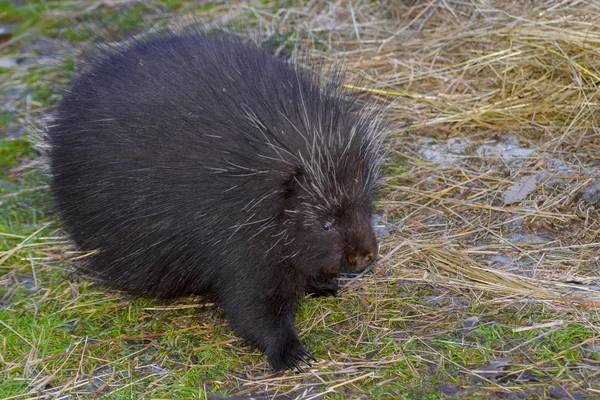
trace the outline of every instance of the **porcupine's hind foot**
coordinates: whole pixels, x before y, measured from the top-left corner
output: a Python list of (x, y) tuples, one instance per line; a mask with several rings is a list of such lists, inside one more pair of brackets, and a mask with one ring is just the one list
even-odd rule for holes
[(338, 297), (339, 285), (337, 279), (333, 278), (320, 282), (317, 282), (307, 288), (307, 295), (310, 295), (314, 297), (329, 297), (327, 296)]

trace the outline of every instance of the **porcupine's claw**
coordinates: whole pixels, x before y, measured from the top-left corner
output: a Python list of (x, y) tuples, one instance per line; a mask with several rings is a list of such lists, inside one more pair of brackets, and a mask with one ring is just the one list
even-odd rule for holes
[(309, 353), (303, 348), (301, 348), (300, 351), (301, 353), (310, 359), (314, 362), (318, 361), (316, 359), (316, 358)]
[(290, 369), (294, 370), (294, 369), (298, 372), (302, 373), (304, 372), (302, 368), (300, 367), (296, 361), (292, 360), (288, 360), (284, 362), (287, 368), (288, 367)]
[(310, 368), (312, 367), (312, 364), (306, 360), (306, 359), (299, 355), (296, 355), (296, 358), (305, 364)]
[(307, 358), (313, 361), (317, 361), (314, 357), (303, 348), (301, 342), (296, 342), (298, 343), (291, 344), (286, 351), (286, 355), (283, 357), (282, 364), (286, 367), (290, 369), (295, 370), (298, 372), (303, 373), (304, 371), (297, 362), (301, 362), (310, 368), (312, 368), (312, 364), (307, 360)]

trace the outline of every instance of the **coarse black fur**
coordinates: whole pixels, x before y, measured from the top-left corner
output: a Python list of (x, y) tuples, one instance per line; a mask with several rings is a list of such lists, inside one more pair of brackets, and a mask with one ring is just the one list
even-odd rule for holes
[(377, 257), (377, 244), (370, 220), (379, 174), (381, 132), (376, 118), (360, 114), (358, 103), (344, 99), (338, 87), (319, 85), (315, 76), (240, 40), (188, 31), (178, 34), (163, 32), (102, 53), (91, 60), (63, 98), (56, 112), (55, 124), (47, 129), (52, 194), (67, 232), (81, 251), (96, 251), (86, 260), (85, 271), (113, 287), (135, 295), (169, 298), (199, 294), (219, 302), (232, 329), (264, 352), (274, 369), (298, 368), (297, 361), (307, 362), (309, 355), (302, 346), (294, 326), (294, 316), (300, 300), (309, 293), (320, 295), (337, 292), (336, 276), (344, 272), (361, 272)]

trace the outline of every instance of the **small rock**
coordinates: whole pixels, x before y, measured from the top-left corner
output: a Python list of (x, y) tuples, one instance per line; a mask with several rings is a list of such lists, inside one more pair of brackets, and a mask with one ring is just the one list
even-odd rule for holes
[(8, 57), (1, 57), (0, 60), (0, 68), (7, 68), (5, 69), (13, 68), (17, 66), (17, 62), (14, 58)]
[(0, 24), (0, 41), (6, 40), (11, 37), (13, 36), (14, 32), (15, 32), (16, 24)]
[(459, 154), (465, 151), (468, 142), (462, 142), (458, 139), (451, 139), (447, 144), (438, 143), (436, 139), (424, 138), (421, 141), (421, 146), (418, 151), (418, 154), (425, 160), (441, 166), (449, 166), (457, 164), (461, 162), (461, 158), (454, 153), (456, 150)]
[(438, 389), (444, 394), (448, 396), (456, 396), (460, 390), (461, 389), (459, 385), (452, 383), (445, 383), (445, 384), (437, 386)]
[(439, 307), (448, 305), (449, 301), (448, 297), (444, 295), (439, 295), (435, 296), (429, 295), (425, 295), (424, 298), (425, 302), (432, 306), (435, 306)]
[(549, 386), (547, 389), (548, 395), (550, 398), (559, 399), (568, 399), (569, 397), (567, 393), (561, 388), (557, 386)]
[(148, 371), (148, 372), (156, 374), (162, 377), (165, 376), (169, 375), (169, 371), (156, 365), (150, 364), (152, 365), (148, 365), (140, 367), (140, 369), (142, 369)]
[(543, 382), (551, 380), (551, 377), (544, 375), (536, 374), (530, 370), (526, 370), (521, 372), (517, 375), (517, 376), (515, 380), (517, 382)]
[(463, 329), (472, 329), (478, 327), (480, 322), (480, 318), (476, 316), (471, 317), (467, 318), (461, 324)]
[(99, 393), (105, 393), (110, 391), (110, 386), (105, 383), (111, 380), (111, 376), (114, 375), (115, 371), (114, 367), (110, 366), (105, 366), (97, 369), (92, 372), (91, 376), (88, 377), (88, 382), (87, 386), (89, 390), (96, 392), (101, 388), (103, 389)]
[(580, 391), (575, 391), (577, 392), (572, 392), (570, 393), (572, 398), (576, 400), (580, 400), (587, 399), (590, 397), (589, 395), (585, 393)]
[(496, 380), (502, 379), (507, 374), (504, 369), (512, 364), (512, 358), (498, 358), (500, 359), (491, 360), (488, 365), (484, 365), (478, 368), (477, 369), (476, 374), (472, 379), (473, 383), (479, 383), (483, 382), (483, 379)]
[(516, 182), (512, 185), (502, 194), (504, 203), (506, 205), (510, 205), (521, 201), (527, 198), (530, 194), (534, 193), (538, 189), (541, 182), (545, 175), (544, 173), (537, 173), (539, 174), (534, 174), (523, 177)]
[(593, 344), (595, 345), (588, 345), (584, 346), (584, 349), (590, 353), (595, 353), (598, 355), (600, 355), (600, 345), (599, 345)]
[(581, 189), (578, 194), (584, 202), (589, 204), (594, 205), (600, 202), (600, 183), (596, 183), (591, 185), (590, 185)]
[(543, 237), (535, 235), (527, 235), (519, 233), (515, 233), (510, 236), (510, 241), (512, 242), (527, 243), (546, 243), (550, 240)]
[(502, 137), (499, 142), (494, 146), (486, 145), (482, 145), (475, 150), (476, 154), (483, 158), (501, 158), (509, 167), (518, 168), (522, 165), (524, 160), (533, 155), (535, 151), (531, 149), (520, 147), (518, 141), (511, 137)]
[(497, 268), (504, 268), (514, 263), (514, 258), (512, 257), (500, 255), (495, 255), (490, 257), (490, 259), (493, 263), (493, 266)]
[(509, 148), (502, 152), (501, 155), (502, 159), (506, 162), (512, 161), (513, 159), (518, 158), (526, 158), (530, 156), (534, 151), (535, 150), (530, 149), (515, 147), (511, 148)]
[(39, 289), (36, 285), (34, 280), (33, 277), (25, 276), (20, 276), (17, 278), (20, 287), (29, 291), (32, 292), (39, 290)]
[(448, 139), (447, 144), (447, 145), (449, 152), (456, 154), (466, 154), (467, 152), (467, 148), (470, 144), (469, 140), (465, 138), (459, 138), (456, 137)]

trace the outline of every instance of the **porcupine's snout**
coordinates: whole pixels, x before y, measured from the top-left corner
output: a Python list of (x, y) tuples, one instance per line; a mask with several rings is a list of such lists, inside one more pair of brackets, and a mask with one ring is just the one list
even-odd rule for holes
[(368, 234), (355, 236), (346, 246), (344, 258), (342, 261), (343, 272), (347, 274), (359, 274), (368, 268), (376, 261), (378, 254), (378, 245), (374, 233), (370, 232)]
[(372, 264), (375, 260), (377, 256), (377, 249), (376, 249), (366, 252), (367, 253), (353, 252), (346, 256), (346, 260), (348, 268), (347, 272), (352, 273), (361, 273)]

